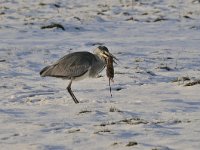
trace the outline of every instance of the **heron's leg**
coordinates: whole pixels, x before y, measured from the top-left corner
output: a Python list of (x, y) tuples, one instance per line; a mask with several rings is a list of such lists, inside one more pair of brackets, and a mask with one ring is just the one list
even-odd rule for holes
[(73, 99), (75, 103), (79, 103), (79, 102), (73, 93), (71, 89), (72, 80), (71, 80), (67, 88), (67, 89), (69, 93)]

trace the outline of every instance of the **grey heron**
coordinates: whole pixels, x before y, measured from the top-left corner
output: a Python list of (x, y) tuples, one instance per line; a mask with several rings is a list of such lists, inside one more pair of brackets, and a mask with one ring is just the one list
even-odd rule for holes
[(103, 46), (100, 46), (95, 49), (93, 54), (89, 52), (85, 51), (71, 53), (67, 55), (66, 55), (53, 64), (42, 69), (40, 73), (41, 77), (43, 77), (48, 76), (71, 80), (70, 81), (67, 87), (68, 91), (75, 103), (79, 103), (79, 102), (73, 93), (71, 89), (72, 82), (75, 80), (79, 80), (83, 79), (87, 77), (91, 77), (93, 78), (97, 76), (105, 67), (107, 62), (107, 59), (110, 57), (114, 58), (114, 60), (118, 60), (117, 58), (110, 53), (107, 47)]

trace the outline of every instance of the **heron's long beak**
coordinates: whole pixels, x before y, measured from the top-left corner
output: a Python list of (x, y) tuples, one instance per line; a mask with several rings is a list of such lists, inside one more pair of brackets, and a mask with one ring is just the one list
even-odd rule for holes
[(115, 57), (115, 56), (108, 52), (105, 52), (101, 55), (105, 57), (105, 58), (112, 57), (113, 58), (113, 62), (116, 64), (118, 63), (115, 61), (119, 61), (120, 60)]

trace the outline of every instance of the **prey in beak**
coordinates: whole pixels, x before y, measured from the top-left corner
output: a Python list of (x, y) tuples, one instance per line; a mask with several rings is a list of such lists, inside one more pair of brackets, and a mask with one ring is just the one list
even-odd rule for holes
[(103, 46), (99, 46), (96, 50), (96, 54), (97, 52), (104, 60), (105, 58), (106, 66), (106, 74), (109, 80), (110, 94), (112, 98), (111, 88), (110, 81), (114, 82), (113, 77), (114, 79), (114, 70), (113, 63), (117, 64), (116, 60), (117, 61), (120, 61), (112, 54), (111, 54), (107, 48), (108, 47)]
[(119, 61), (114, 55), (110, 53), (107, 47), (103, 46), (98, 46), (94, 51), (95, 54), (99, 56), (103, 61), (104, 58), (106, 65), (106, 74), (109, 80), (110, 94), (112, 98), (111, 88), (110, 81), (114, 82), (113, 77), (114, 79), (114, 70), (113, 63), (117, 64), (117, 61)]

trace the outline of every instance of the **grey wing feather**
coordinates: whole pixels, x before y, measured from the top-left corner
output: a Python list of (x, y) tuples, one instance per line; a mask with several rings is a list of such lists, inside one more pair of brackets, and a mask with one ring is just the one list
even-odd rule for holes
[(54, 64), (50, 66), (48, 66), (41, 70), (40, 75), (44, 77), (45, 76), (49, 76), (65, 78), (71, 78), (80, 76), (84, 74), (88, 71), (92, 64), (95, 59), (96, 59), (94, 55), (88, 52), (74, 52), (76, 53), (72, 53), (65, 56), (59, 60)]

